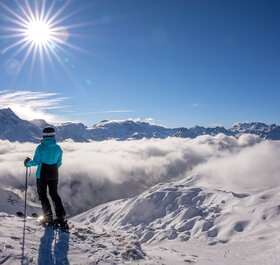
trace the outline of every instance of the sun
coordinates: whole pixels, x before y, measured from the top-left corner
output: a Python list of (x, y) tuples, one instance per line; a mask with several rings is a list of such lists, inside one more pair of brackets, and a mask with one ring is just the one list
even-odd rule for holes
[[(1, 15), (4, 19), (6, 25), (0, 29), (0, 38), (10, 43), (4, 49), (5, 52), (14, 51), (10, 58), (14, 61), (20, 56), (20, 70), (27, 61), (31, 62), (30, 67), (30, 73), (39, 59), (41, 70), (44, 71), (44, 65), (48, 63), (54, 70), (54, 62), (58, 61), (63, 68), (67, 71), (66, 63), (69, 59), (70, 50), (76, 50), (80, 52), (84, 52), (84, 50), (75, 45), (70, 43), (68, 39), (78, 36), (69, 31), (83, 26), (83, 23), (73, 24), (65, 23), (73, 16), (78, 13), (80, 9), (76, 10), (72, 9), (68, 6), (70, 1), (66, 1), (62, 5), (60, 1), (53, 0), (29, 1), (15, 1), (10, 3), (0, 0), (0, 11)], [(2, 34), (3, 29), (6, 34)]]
[(36, 45), (44, 45), (44, 46), (51, 42), (52, 38), (53, 38), (52, 34), (52, 30), (49, 24), (43, 21), (37, 20), (33, 20), (35, 21), (30, 21), (28, 22), (25, 34), (27, 39), (31, 42)]

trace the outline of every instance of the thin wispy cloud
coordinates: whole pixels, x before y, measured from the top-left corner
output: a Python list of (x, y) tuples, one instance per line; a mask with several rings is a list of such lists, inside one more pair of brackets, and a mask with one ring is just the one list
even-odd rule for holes
[(136, 111), (132, 110), (109, 110), (105, 111), (101, 111), (95, 112), (90, 112), (93, 114), (99, 114), (114, 113), (133, 113)]
[(211, 105), (208, 104), (196, 103), (194, 103), (190, 105), (190, 107), (195, 108), (203, 107), (207, 107)]
[(58, 115), (49, 111), (64, 109), (69, 107), (68, 105), (64, 105), (64, 102), (70, 98), (66, 97), (61, 97), (59, 93), (38, 92), (30, 91), (14, 91), (2, 90), (0, 93), (0, 108), (11, 108), (20, 118), (28, 120), (39, 119), (44, 119), (50, 122), (56, 122), (63, 121), (63, 118)]

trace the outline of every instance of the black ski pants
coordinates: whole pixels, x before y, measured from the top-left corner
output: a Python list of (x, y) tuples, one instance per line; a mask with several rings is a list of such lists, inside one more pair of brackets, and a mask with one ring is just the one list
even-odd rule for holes
[(49, 194), (54, 204), (55, 211), (56, 213), (56, 217), (59, 218), (64, 217), (66, 214), (65, 210), (63, 206), (62, 201), (58, 193), (57, 186), (58, 188), (58, 178), (52, 179), (48, 179), (45, 178), (41, 179), (37, 179), (37, 189), (40, 201), (41, 201), (43, 213), (45, 218), (48, 219), (53, 219), (53, 215), (50, 203), (47, 194), (47, 186), (49, 190)]

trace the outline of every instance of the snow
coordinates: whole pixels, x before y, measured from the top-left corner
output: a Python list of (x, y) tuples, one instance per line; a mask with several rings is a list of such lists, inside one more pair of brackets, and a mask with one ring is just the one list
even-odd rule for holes
[[(276, 187), (262, 191), (238, 194), (234, 192), (206, 188), (195, 184), (192, 177), (178, 181), (159, 184), (149, 189), (136, 197), (114, 201), (101, 205), (69, 219), (71, 229), (69, 234), (49, 227), (45, 228), (41, 227), (34, 218), (28, 216), (26, 224), (26, 252), (27, 264), (140, 264), (198, 264), (202, 265), (211, 264), (249, 265), (262, 264), (278, 265), (280, 258), (279, 232), (280, 228), (279, 216), (280, 212), (280, 187)], [(3, 212), (2, 207), (0, 215), (0, 264), (19, 264), (21, 257), (21, 248), (23, 220), (11, 214)], [(16, 210), (16, 203), (9, 208)]]
[[(3, 212), (9, 214), (14, 214), (17, 212), (23, 211), (24, 203), (23, 199), (17, 194), (12, 191), (0, 188), (0, 212)], [(38, 205), (33, 204), (29, 202), (27, 204), (27, 214), (31, 215), (33, 213), (38, 212), (40, 211), (40, 207), (38, 207)]]
[(89, 225), (93, 222), (101, 226), (105, 225), (115, 228), (120, 228), (126, 231), (137, 234), (141, 243), (147, 244), (169, 240), (187, 241), (197, 239), (205, 241), (212, 245), (239, 241), (240, 238), (247, 239), (251, 239), (257, 236), (272, 232), (270, 229), (275, 228), (280, 228), (280, 224), (278, 218), (280, 211), (280, 187), (274, 188), (269, 190), (250, 194), (238, 194), (231, 192), (219, 190), (212, 190), (202, 187), (193, 187), (191, 179), (185, 179), (181, 181), (156, 185), (140, 195), (133, 198), (120, 200), (98, 206), (91, 210), (74, 217), (74, 220), (79, 222), (85, 225)]
[[(80, 265), (93, 264), (130, 264), (130, 260), (135, 260), (143, 258), (145, 254), (143, 252), (140, 245), (135, 237), (122, 233), (93, 225), (86, 227), (71, 221), (71, 229), (69, 234), (60, 230), (49, 227), (44, 228), (40, 226), (34, 218), (28, 216), (26, 224), (25, 259), (25, 264), (42, 264), (46, 265), (59, 264), (75, 264)], [(1, 213), (0, 216), (1, 225), (0, 232), (0, 264), (20, 264), (22, 253), (21, 247), (22, 245), (22, 234), (23, 220), (12, 215)]]
[(121, 229), (131, 233), (137, 234), (147, 255), (146, 261), (151, 260), (156, 264), (183, 264), (187, 263), (208, 264), (279, 264), (280, 257), (279, 252), (280, 248), (277, 233), (280, 228), (279, 218), (280, 208), (280, 187), (252, 194), (239, 194), (218, 190), (209, 190), (202, 187), (194, 188), (189, 178), (182, 181), (157, 185), (140, 195), (130, 199), (125, 199), (101, 205), (89, 211), (74, 217), (74, 220), (87, 226), (93, 223), (103, 226), (109, 226), (117, 229)]

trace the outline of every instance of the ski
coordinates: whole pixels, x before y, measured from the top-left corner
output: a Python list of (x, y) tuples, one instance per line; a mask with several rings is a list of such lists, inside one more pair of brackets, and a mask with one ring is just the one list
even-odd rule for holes
[(51, 228), (59, 230), (64, 232), (69, 233), (70, 227), (69, 228), (68, 220), (64, 220), (63, 222), (58, 222), (56, 219), (52, 221), (48, 222), (47, 222), (42, 219), (38, 220), (39, 224), (44, 227), (51, 227)]
[(25, 217), (24, 213), (20, 212), (18, 212), (15, 214), (19, 217), (24, 218)]
[(31, 216), (35, 218), (38, 218), (40, 216), (36, 213), (32, 213)]
[[(34, 213), (31, 214), (32, 217), (37, 219), (37, 222), (43, 227), (50, 227), (54, 229), (58, 229), (64, 232), (69, 233), (70, 227), (68, 223), (68, 220), (64, 220), (62, 223), (55, 220), (48, 222), (44, 221), (38, 214), (34, 212)], [(19, 218), (23, 218), (25, 217), (24, 213), (19, 211), (19, 212), (16, 213), (16, 216), (21, 217)]]
[[(23, 218), (25, 217), (25, 214), (23, 212), (19, 211), (20, 212), (16, 212), (16, 216)], [(40, 216), (35, 212), (31, 214), (32, 217), (37, 218)]]

